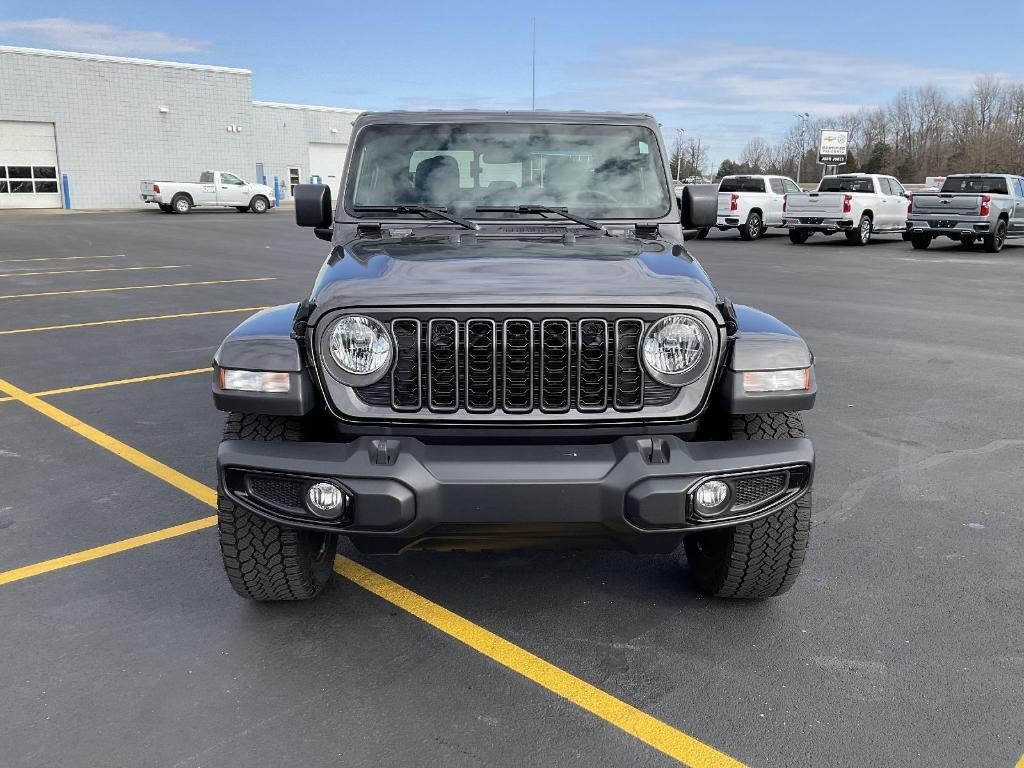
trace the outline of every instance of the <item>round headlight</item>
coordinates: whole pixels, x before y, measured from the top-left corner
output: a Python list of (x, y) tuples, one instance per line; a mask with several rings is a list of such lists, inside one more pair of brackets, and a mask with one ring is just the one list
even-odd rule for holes
[(354, 315), (341, 318), (330, 331), (329, 346), (330, 354), (343, 372), (358, 376), (367, 376), (383, 370), (388, 366), (392, 357), (392, 343), (386, 328), (378, 321), (368, 317)]
[[(652, 325), (646, 335), (643, 346), (643, 359), (648, 370), (654, 378), (660, 380), (666, 377), (677, 377), (696, 372), (697, 366), (705, 359), (709, 344), (703, 325), (692, 317), (681, 315), (674, 315), (663, 318)], [(677, 383), (672, 381), (663, 381), (668, 384)]]

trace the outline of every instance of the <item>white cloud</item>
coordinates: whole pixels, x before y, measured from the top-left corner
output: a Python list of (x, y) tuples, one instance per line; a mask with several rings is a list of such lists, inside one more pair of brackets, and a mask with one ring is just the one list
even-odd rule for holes
[(17, 44), (43, 46), (66, 50), (122, 55), (159, 56), (198, 53), (208, 47), (210, 41), (171, 35), (161, 32), (131, 30), (108, 24), (80, 21), (64, 18), (55, 17), (23, 20), (0, 20), (0, 37)]

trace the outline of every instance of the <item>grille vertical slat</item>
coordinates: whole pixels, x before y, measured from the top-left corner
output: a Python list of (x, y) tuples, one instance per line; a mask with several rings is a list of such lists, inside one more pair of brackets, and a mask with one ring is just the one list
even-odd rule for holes
[(522, 413), (532, 411), (533, 405), (534, 355), (534, 323), (527, 319), (510, 319), (503, 322), (503, 407), (505, 411)]
[(428, 324), (428, 404), (431, 410), (449, 412), (459, 410), (459, 324), (453, 319), (432, 319)]
[(643, 406), (644, 375), (639, 356), (641, 339), (643, 331), (643, 321), (636, 319), (621, 319), (616, 321), (615, 328), (616, 339), (615, 348), (615, 366), (614, 407), (619, 410), (637, 410)]
[(403, 318), (392, 321), (392, 331), (395, 341), (395, 361), (391, 376), (391, 392), (393, 409), (401, 411), (415, 411), (420, 409), (422, 384), (421, 379), (420, 350), (421, 324), (417, 319)]
[(577, 337), (577, 408), (582, 411), (601, 411), (607, 407), (608, 372), (609, 356), (608, 325), (604, 319), (584, 319), (579, 322)]
[(560, 319), (548, 319), (541, 322), (540, 382), (540, 405), (542, 410), (550, 412), (561, 412), (568, 411), (571, 405), (571, 365), (572, 335), (569, 321)]
[(471, 319), (465, 323), (465, 405), (467, 410), (474, 412), (491, 412), (497, 407), (497, 329), (495, 321), (488, 319)]

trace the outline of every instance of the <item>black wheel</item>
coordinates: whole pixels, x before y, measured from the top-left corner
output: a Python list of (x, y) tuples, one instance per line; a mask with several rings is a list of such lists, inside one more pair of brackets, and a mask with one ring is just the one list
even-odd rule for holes
[(708, 227), (699, 228), (696, 239), (701, 240), (705, 239), (709, 236), (710, 228)]
[(160, 210), (165, 213), (171, 213), (173, 210), (172, 206), (169, 204), (160, 203), (159, 206)]
[(192, 207), (192, 201), (186, 194), (178, 194), (172, 199), (171, 206), (174, 212), (180, 214), (185, 214), (189, 213)]
[(926, 234), (914, 234), (911, 239), (911, 242), (914, 249), (923, 250), (928, 249), (932, 241), (932, 237)]
[(269, 202), (266, 197), (259, 195), (253, 198), (250, 203), (250, 208), (254, 213), (261, 214), (265, 213), (269, 208)]
[(798, 229), (790, 228), (788, 231), (790, 241), (794, 244), (802, 244), (806, 243), (810, 235), (809, 230), (803, 229)]
[(1005, 242), (1007, 234), (1007, 221), (1000, 218), (997, 222), (995, 231), (983, 238), (984, 247), (987, 252), (992, 253), (997, 253), (1001, 251)]
[[(765, 518), (733, 527), (703, 532), (686, 537), (684, 544), (690, 572), (697, 586), (702, 592), (719, 597), (762, 599), (782, 594), (792, 586), (800, 572), (808, 545), (811, 520), (811, 498), (809, 493), (796, 502)], [(731, 438), (738, 440), (772, 439), (804, 436), (802, 421), (797, 413), (775, 413), (771, 414), (754, 414), (734, 417), (731, 427)]]
[(866, 214), (860, 218), (857, 228), (853, 230), (846, 231), (845, 235), (849, 243), (854, 245), (863, 246), (867, 245), (870, 241), (872, 233), (872, 219)]
[[(220, 546), (224, 565), (229, 581), (236, 592), (244, 598), (260, 601), (309, 599), (317, 595), (331, 579), (338, 536), (299, 530), (278, 525), (254, 514), (233, 502), (218, 487), (218, 525)], [(303, 424), (299, 419), (267, 415), (230, 413), (226, 420), (223, 440), (286, 441), (302, 441), (304, 436)]]
[(242, 212), (240, 213), (245, 213), (249, 211), (249, 207), (245, 206), (235, 206), (237, 211)]
[(739, 232), (742, 239), (749, 241), (757, 240), (763, 234), (764, 228), (763, 221), (759, 212), (755, 211), (751, 211), (744, 225), (739, 227)]

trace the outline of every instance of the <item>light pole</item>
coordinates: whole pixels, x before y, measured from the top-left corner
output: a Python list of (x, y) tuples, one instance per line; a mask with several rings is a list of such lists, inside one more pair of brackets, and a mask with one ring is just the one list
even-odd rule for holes
[(681, 172), (683, 148), (683, 136), (686, 129), (680, 128), (676, 128), (677, 138), (676, 166), (676, 180), (681, 182)]
[(802, 162), (806, 140), (807, 123), (810, 117), (808, 112), (793, 114), (800, 122), (800, 149), (798, 157), (797, 176), (796, 181), (799, 186), (801, 180), (801, 174)]

